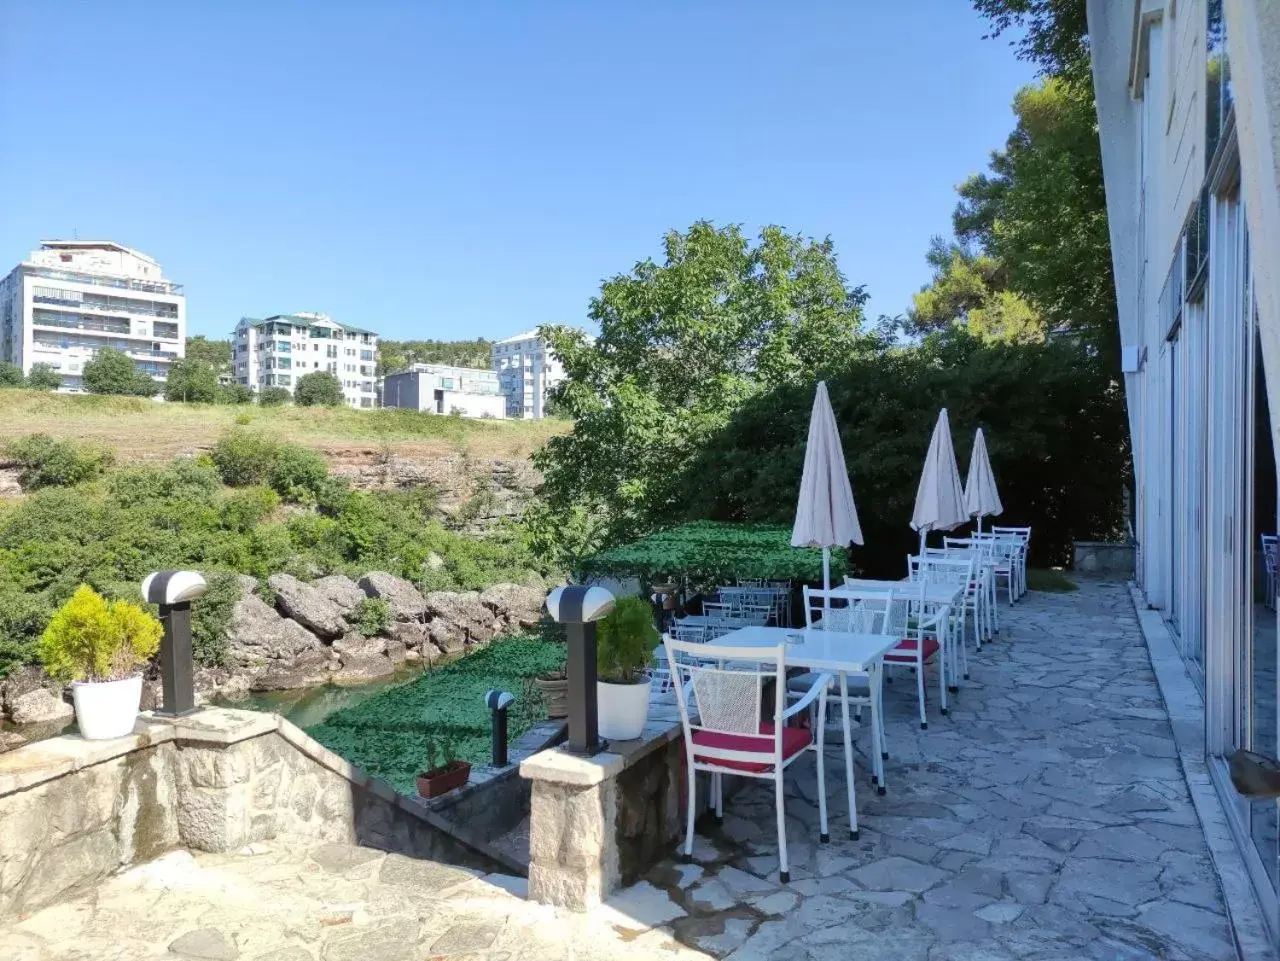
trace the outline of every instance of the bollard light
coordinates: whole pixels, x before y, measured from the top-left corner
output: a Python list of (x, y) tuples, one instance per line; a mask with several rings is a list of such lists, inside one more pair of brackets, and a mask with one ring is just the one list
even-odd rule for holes
[(164, 630), (160, 653), (163, 679), (163, 706), (154, 713), (162, 716), (177, 717), (196, 711), (194, 696), (194, 669), (190, 617), (190, 602), (205, 593), (207, 586), (203, 577), (195, 571), (160, 571), (148, 575), (141, 584), (144, 600), (158, 605)]
[(507, 720), (508, 708), (515, 700), (514, 696), (509, 692), (492, 689), (485, 696), (486, 705), (491, 713), (492, 742), (491, 761), (493, 767), (500, 768), (508, 765), (508, 751)]
[(567, 652), (568, 739), (565, 751), (583, 756), (591, 756), (603, 749), (598, 734), (598, 719), (596, 645), (596, 621), (608, 615), (614, 607), (615, 599), (611, 592), (599, 586), (567, 586), (553, 590), (545, 603), (552, 619), (566, 626)]

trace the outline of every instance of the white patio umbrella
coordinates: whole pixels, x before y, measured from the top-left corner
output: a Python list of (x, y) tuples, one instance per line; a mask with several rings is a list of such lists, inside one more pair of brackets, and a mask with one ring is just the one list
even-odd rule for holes
[(825, 382), (818, 382), (809, 429), (802, 477), (791, 544), (797, 547), (821, 547), (823, 551), (823, 590), (830, 590), (830, 548), (855, 543), (861, 545), (863, 540), (840, 439)]
[(983, 516), (998, 516), (1003, 509), (989, 460), (983, 429), (979, 427), (975, 436), (964, 493), (965, 507), (968, 515), (977, 519), (977, 529), (981, 533)]
[(950, 530), (969, 520), (964, 504), (964, 493), (962, 489), (951, 437), (947, 410), (943, 407), (935, 426), (917, 493), (911, 526), (920, 533), (922, 554), (925, 547), (928, 532), (935, 530)]

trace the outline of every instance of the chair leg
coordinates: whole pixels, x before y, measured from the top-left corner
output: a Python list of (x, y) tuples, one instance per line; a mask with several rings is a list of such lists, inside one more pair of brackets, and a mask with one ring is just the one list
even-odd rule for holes
[(789, 867), (787, 857), (785, 825), (785, 806), (783, 772), (780, 768), (775, 772), (777, 825), (778, 833), (780, 873), (780, 882), (787, 885), (790, 881)]
[(724, 819), (723, 808), (723, 783), (721, 774), (717, 773), (713, 775), (713, 787), (715, 803), (715, 816), (718, 823), (723, 824)]
[(687, 825), (684, 852), (686, 857), (692, 856), (696, 810), (696, 772), (691, 757), (688, 762), (687, 816)]
[(916, 673), (918, 693), (918, 701), (920, 712), (920, 725), (922, 730), (927, 729), (926, 700), (926, 695), (924, 677), (924, 664), (921, 662)]

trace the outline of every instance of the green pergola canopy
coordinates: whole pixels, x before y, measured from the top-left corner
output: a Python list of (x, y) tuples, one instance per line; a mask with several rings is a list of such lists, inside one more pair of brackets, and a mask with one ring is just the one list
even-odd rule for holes
[[(598, 575), (634, 575), (647, 578), (663, 575), (684, 575), (708, 580), (742, 578), (820, 582), (822, 578), (822, 551), (815, 548), (795, 548), (790, 545), (791, 529), (785, 526), (704, 521), (697, 521), (653, 533), (636, 541), (601, 552), (583, 561), (581, 567), (582, 573)], [(844, 548), (831, 551), (831, 572), (833, 580), (847, 571), (847, 556)]]

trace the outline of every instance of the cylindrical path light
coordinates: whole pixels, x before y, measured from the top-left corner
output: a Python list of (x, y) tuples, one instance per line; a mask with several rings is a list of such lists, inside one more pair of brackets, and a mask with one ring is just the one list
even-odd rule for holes
[(163, 705), (154, 712), (159, 716), (178, 717), (196, 711), (194, 696), (194, 669), (190, 617), (190, 602), (205, 593), (207, 586), (203, 577), (195, 571), (161, 571), (147, 575), (142, 584), (142, 594), (146, 601), (159, 605), (161, 619), (164, 629), (160, 655), (163, 679)]
[(597, 671), (596, 654), (596, 621), (608, 615), (614, 607), (615, 599), (611, 592), (599, 586), (567, 586), (553, 590), (547, 599), (546, 606), (552, 619), (566, 626), (567, 650), (568, 741), (564, 750), (582, 756), (591, 756), (603, 749), (598, 733)]

